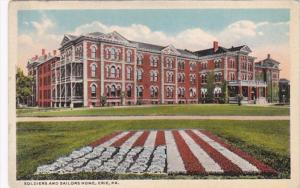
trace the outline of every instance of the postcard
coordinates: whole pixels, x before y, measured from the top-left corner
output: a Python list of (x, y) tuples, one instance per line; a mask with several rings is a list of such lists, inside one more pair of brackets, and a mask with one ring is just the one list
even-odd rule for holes
[(238, 1), (218, 1), (214, 2), (198, 1), (11, 1), (9, 9), (9, 119), (9, 175), (11, 187), (164, 187), (200, 187), (299, 187), (299, 51), (299, 3), (294, 1)]

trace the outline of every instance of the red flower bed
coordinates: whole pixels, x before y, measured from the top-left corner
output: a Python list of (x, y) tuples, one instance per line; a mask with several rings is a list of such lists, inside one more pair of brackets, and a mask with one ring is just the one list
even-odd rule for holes
[(241, 174), (242, 172), (242, 171), (237, 165), (233, 163), (218, 151), (211, 146), (197, 135), (192, 131), (190, 130), (186, 130), (186, 132), (202, 149), (217, 163), (218, 163), (223, 170), (226, 175), (234, 175)]
[(157, 133), (155, 143), (155, 147), (162, 145), (166, 145), (165, 136), (164, 131), (157, 131)]
[(140, 146), (144, 146), (144, 144), (150, 133), (149, 131), (144, 131), (142, 135), (135, 141), (132, 147)]
[(120, 134), (122, 132), (118, 131), (120, 132), (116, 132), (112, 134), (105, 136), (100, 139), (95, 141), (90, 144), (89, 145), (89, 146), (94, 147), (98, 146), (98, 145), (102, 144), (107, 141)]
[(119, 147), (125, 142), (132, 136), (136, 133), (133, 131), (132, 131), (130, 132), (121, 138), (116, 141), (112, 144), (110, 145), (113, 147)]
[(225, 147), (231, 151), (235, 153), (246, 160), (250, 163), (258, 168), (262, 173), (270, 175), (276, 175), (277, 173), (276, 171), (267, 165), (259, 161), (248, 154), (237, 148), (230, 145), (226, 143), (222, 140), (216, 136), (209, 132), (205, 130), (198, 130), (207, 136), (220, 144), (224, 147)]
[(188, 174), (206, 174), (206, 172), (204, 168), (197, 159), (192, 152), (189, 147), (181, 136), (178, 132), (179, 131), (172, 131), (177, 147), (178, 150), (183, 161), (185, 168), (186, 169)]

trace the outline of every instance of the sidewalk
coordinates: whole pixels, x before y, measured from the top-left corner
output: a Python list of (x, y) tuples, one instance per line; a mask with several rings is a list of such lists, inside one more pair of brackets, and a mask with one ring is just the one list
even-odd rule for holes
[(107, 120), (290, 120), (290, 116), (83, 116), (79, 117), (19, 117), (15, 120), (18, 122), (33, 122), (64, 121), (87, 121), (102, 120), (100, 121)]

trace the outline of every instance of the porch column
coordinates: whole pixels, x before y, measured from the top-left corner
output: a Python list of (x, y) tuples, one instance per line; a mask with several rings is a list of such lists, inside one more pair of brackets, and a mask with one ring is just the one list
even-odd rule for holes
[(258, 100), (259, 96), (259, 91), (260, 93), (259, 87), (256, 87), (256, 97)]
[(248, 86), (248, 100), (251, 100), (251, 97), (252, 87)]

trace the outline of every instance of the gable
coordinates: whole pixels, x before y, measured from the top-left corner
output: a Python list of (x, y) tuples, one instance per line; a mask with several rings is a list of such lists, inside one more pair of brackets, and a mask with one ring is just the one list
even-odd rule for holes
[(124, 42), (128, 43), (128, 40), (117, 32), (115, 31), (111, 33), (105, 35), (105, 38), (108, 39), (116, 41)]
[(180, 55), (180, 52), (172, 45), (170, 45), (168, 46), (163, 49), (162, 48), (162, 53), (173, 55)]
[(241, 52), (242, 51), (249, 53), (252, 52), (250, 48), (246, 45), (245, 46), (241, 48)]
[(61, 43), (61, 45), (62, 45), (70, 41), (70, 38), (65, 35), (64, 35), (63, 39)]

